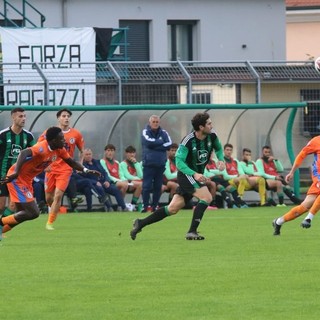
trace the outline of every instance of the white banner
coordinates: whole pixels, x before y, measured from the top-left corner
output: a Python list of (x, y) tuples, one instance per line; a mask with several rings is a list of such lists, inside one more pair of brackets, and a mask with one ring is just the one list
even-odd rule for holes
[(0, 28), (0, 33), (2, 46), (4, 101), (6, 105), (43, 105), (48, 100), (50, 105), (96, 105), (96, 91), (95, 83), (96, 79), (95, 60), (95, 33), (93, 28), (50, 28), (32, 29), (24, 28), (18, 29)]

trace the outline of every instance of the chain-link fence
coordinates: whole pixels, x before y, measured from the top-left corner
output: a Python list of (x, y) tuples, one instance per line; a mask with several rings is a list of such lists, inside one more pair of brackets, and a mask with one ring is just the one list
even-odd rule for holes
[(112, 62), (108, 61), (93, 63), (39, 63), (1, 64), (1, 82), (2, 94), (0, 98), (0, 104), (9, 105), (103, 105), (126, 104), (166, 104), (201, 103), (207, 104), (222, 103), (251, 103), (270, 102), (311, 101), (316, 103), (319, 99), (320, 81), (320, 74), (314, 69), (312, 61), (296, 62), (191, 62)]
[[(107, 62), (92, 63), (61, 63), (1, 64), (0, 95), (1, 105), (20, 106), (44, 106), (42, 111), (33, 111), (28, 113), (30, 128), (37, 135), (50, 125), (55, 124), (55, 112), (50, 112), (50, 106), (87, 106), (87, 112), (74, 112), (74, 125), (83, 131), (89, 147), (92, 147), (96, 156), (101, 158), (105, 143), (111, 142), (118, 146), (119, 158), (127, 145), (134, 144), (139, 152), (141, 131), (151, 114), (155, 113), (161, 116), (163, 125), (170, 133), (175, 142), (179, 142), (183, 135), (191, 130), (190, 119), (197, 110), (183, 110), (183, 104), (203, 104), (203, 110), (212, 109), (212, 105), (219, 104), (227, 105), (224, 109), (210, 110), (214, 123), (223, 143), (229, 142), (233, 143), (237, 152), (234, 156), (239, 156), (243, 147), (250, 147), (257, 158), (260, 154), (261, 146), (270, 143), (275, 152), (286, 159), (286, 127), (291, 110), (285, 108), (265, 110), (228, 109), (228, 105), (262, 103), (307, 101), (307, 107), (298, 110), (293, 126), (294, 138), (294, 148), (296, 152), (310, 137), (320, 133), (320, 75), (315, 69), (312, 61), (292, 62), (177, 62)], [(127, 111), (114, 111), (107, 113), (103, 111), (90, 112), (90, 106), (103, 106), (120, 105), (129, 106)], [(4, 110), (0, 115), (0, 129), (10, 124), (10, 113)], [(133, 110), (132, 105), (146, 105), (145, 111)], [(170, 110), (170, 104), (181, 104), (181, 110)], [(149, 110), (148, 105), (159, 104), (159, 111)], [(289, 160), (285, 161), (286, 168), (290, 166)]]

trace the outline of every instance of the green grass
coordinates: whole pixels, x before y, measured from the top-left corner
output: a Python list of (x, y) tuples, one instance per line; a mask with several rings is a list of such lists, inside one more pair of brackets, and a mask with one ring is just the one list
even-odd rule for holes
[(318, 295), (320, 286), (319, 232), (320, 226), (316, 218), (311, 229), (305, 230), (299, 227), (300, 218), (284, 226), (280, 237), (272, 236), (271, 220), (285, 212), (287, 208), (251, 208), (238, 210), (215, 210), (207, 212), (200, 227), (202, 234), (206, 236), (206, 241), (187, 241), (183, 239), (191, 221), (191, 211), (182, 211), (176, 216), (145, 228), (133, 242), (129, 237), (132, 220), (142, 214), (134, 213), (85, 213), (60, 215), (56, 223), (56, 230), (52, 232), (44, 230), (46, 215), (17, 227), (0, 243), (1, 287), (0, 313), (2, 319), (69, 319), (155, 320), (250, 319), (309, 319), (318, 319), (320, 303)]

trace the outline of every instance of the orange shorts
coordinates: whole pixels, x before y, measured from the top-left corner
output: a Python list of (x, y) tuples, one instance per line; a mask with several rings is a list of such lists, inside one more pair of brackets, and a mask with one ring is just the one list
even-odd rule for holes
[(308, 190), (307, 195), (313, 194), (320, 195), (320, 188), (317, 187), (317, 184), (320, 184), (317, 178), (313, 177), (312, 178), (313, 182), (309, 189)]
[(23, 203), (30, 202), (34, 201), (33, 190), (32, 183), (29, 183), (19, 177), (17, 179), (7, 184), (7, 185), (9, 192), (11, 201), (15, 203)]
[(46, 172), (45, 179), (45, 191), (46, 193), (50, 193), (54, 192), (55, 188), (64, 191), (67, 189), (69, 182), (71, 174), (71, 172), (62, 172), (58, 173), (52, 172)]

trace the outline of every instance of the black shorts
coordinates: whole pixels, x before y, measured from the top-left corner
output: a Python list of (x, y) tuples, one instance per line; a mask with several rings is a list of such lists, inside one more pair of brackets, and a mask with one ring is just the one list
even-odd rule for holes
[(7, 197), (9, 196), (9, 192), (7, 186), (7, 184), (1, 184), (0, 187), (0, 197)]
[(220, 176), (214, 176), (210, 178), (211, 180), (211, 181), (215, 182), (217, 186), (220, 185), (221, 185), (226, 188), (227, 186), (228, 188), (229, 184), (227, 180), (225, 180)]
[(180, 172), (178, 172), (177, 179), (178, 185), (179, 185), (175, 193), (183, 197), (185, 202), (186, 203), (188, 203), (193, 197), (194, 192), (195, 194), (195, 189), (207, 186), (205, 184), (201, 184), (195, 181), (193, 177), (188, 175), (183, 174)]

